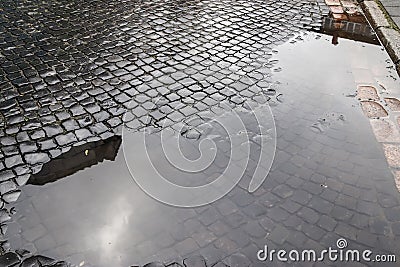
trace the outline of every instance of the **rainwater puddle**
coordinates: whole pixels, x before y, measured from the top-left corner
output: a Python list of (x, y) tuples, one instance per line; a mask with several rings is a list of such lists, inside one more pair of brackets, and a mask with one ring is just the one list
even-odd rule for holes
[[(16, 213), (8, 227), (7, 235), (12, 248), (21, 248), (55, 258), (67, 260), (75, 264), (83, 263), (101, 267), (143, 264), (153, 260), (165, 261), (182, 258), (194, 254), (201, 254), (218, 261), (235, 252), (243, 253), (251, 262), (257, 262), (256, 255), (248, 252), (249, 244), (256, 247), (269, 241), (266, 227), (261, 229), (262, 234), (254, 232), (261, 220), (273, 215), (268, 214), (272, 198), (269, 191), (281, 181), (275, 173), (291, 172), (286, 168), (280, 167), (287, 163), (279, 156), (272, 166), (272, 174), (254, 194), (247, 193), (248, 180), (240, 184), (228, 195), (212, 204), (197, 208), (178, 208), (160, 203), (145, 193), (132, 178), (117, 139), (110, 145), (104, 144), (79, 150), (76, 155), (44, 168), (42, 173), (25, 186), (16, 205)], [(323, 164), (320, 158), (309, 156), (308, 161), (320, 167), (348, 159), (353, 153), (358, 155), (361, 166), (369, 166), (372, 159), (380, 162), (376, 166), (386, 167), (383, 157), (357, 99), (345, 96), (355, 93), (359, 84), (372, 85), (382, 91), (380, 84), (385, 84), (386, 92), (400, 93), (397, 77), (387, 61), (387, 56), (379, 46), (342, 39), (334, 47), (329, 36), (309, 32), (275, 49), (273, 55), (277, 63), (273, 79), (279, 82), (275, 88), (266, 90), (265, 94), (272, 99), (278, 98), (272, 110), (277, 124), (278, 153), (300, 153), (316, 147), (331, 148), (324, 156), (326, 160)], [(165, 144), (171, 144), (178, 139), (183, 153), (192, 161), (200, 156), (199, 145), (202, 140), (214, 141), (215, 146), (209, 144), (204, 147), (212, 154), (214, 150), (223, 152), (217, 154), (210, 168), (200, 174), (183, 174), (167, 164), (167, 160), (162, 154), (157, 131), (148, 135), (149, 152), (168, 179), (183, 186), (199, 186), (217, 177), (229, 162), (228, 155), (230, 151), (226, 130), (210, 121), (199, 124), (187, 124), (178, 131), (172, 131)], [(243, 132), (234, 124), (229, 124), (239, 138), (243, 134), (251, 134), (247, 144), (251, 148), (249, 168), (245, 175), (250, 177), (254, 170), (259, 153), (257, 144), (271, 140), (268, 134), (269, 127), (262, 129), (254, 120), (243, 118), (249, 131)], [(70, 169), (77, 171), (80, 161), (85, 168), (105, 159), (113, 159), (116, 154), (115, 161), (107, 161), (70, 175)], [(139, 163), (128, 166), (142, 174), (147, 170)], [(138, 143), (131, 141), (126, 151), (134, 155)], [(378, 169), (384, 179), (392, 179), (388, 173)], [(373, 183), (372, 178), (364, 176), (366, 185)], [(285, 197), (291, 196), (296, 189), (292, 187)], [(331, 185), (324, 183), (321, 190), (328, 190)], [(250, 225), (254, 231), (246, 230), (246, 225)], [(230, 241), (236, 236), (237, 243)], [(89, 164), (83, 163), (90, 158)], [(204, 162), (198, 162), (200, 168)], [(69, 175), (61, 180), (62, 175)], [(357, 172), (357, 168), (349, 171)]]

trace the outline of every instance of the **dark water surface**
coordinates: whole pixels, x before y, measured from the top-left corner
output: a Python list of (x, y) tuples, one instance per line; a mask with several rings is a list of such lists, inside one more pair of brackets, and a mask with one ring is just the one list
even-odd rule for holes
[[(210, 262), (216, 262), (234, 254), (245, 263), (257, 266), (256, 252), (266, 244), (276, 248), (312, 248), (319, 249), (334, 245), (338, 237), (346, 238), (351, 248), (370, 248), (375, 252), (400, 254), (398, 224), (391, 212), (399, 211), (400, 199), (380, 145), (375, 138), (354, 94), (358, 84), (371, 84), (384, 93), (400, 94), (399, 81), (385, 53), (380, 46), (341, 39), (338, 46), (332, 46), (330, 36), (309, 33), (299, 35), (272, 52), (272, 58), (277, 60), (273, 72), (271, 87), (266, 90), (277, 127), (277, 152), (271, 171), (262, 186), (254, 193), (247, 192), (247, 183), (242, 182), (223, 198), (205, 207), (185, 209), (167, 206), (146, 195), (133, 180), (124, 160), (124, 155), (118, 145), (111, 146), (111, 155), (119, 151), (114, 162), (108, 160), (59, 180), (41, 185), (26, 185), (16, 206), (17, 211), (8, 227), (7, 235), (13, 248), (25, 248), (33, 252), (83, 265), (87, 264), (101, 267), (143, 264), (152, 260), (164, 261), (183, 258), (195, 254), (201, 254)], [(204, 173), (188, 184), (205, 182), (216, 173), (227, 163), (225, 157), (219, 156), (214, 172)], [(184, 150), (195, 159), (198, 155), (197, 138), (187, 138)], [(172, 172), (172, 179), (184, 184), (188, 180)], [(80, 151), (92, 156), (94, 148)], [(249, 173), (255, 166), (249, 165)], [(105, 153), (100, 148), (97, 153)], [(224, 136), (221, 130), (219, 138)]]

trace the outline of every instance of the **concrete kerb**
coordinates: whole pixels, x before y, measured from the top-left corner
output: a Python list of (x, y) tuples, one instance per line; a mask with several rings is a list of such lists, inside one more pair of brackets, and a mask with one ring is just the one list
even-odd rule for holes
[(400, 76), (400, 29), (391, 18), (379, 0), (364, 0), (361, 5), (368, 20), (378, 36), (394, 63), (397, 71)]

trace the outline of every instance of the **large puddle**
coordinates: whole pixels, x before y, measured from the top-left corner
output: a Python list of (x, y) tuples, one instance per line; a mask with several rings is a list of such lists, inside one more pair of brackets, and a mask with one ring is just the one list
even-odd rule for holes
[[(256, 251), (265, 244), (288, 248), (299, 247), (323, 247), (334, 241), (340, 232), (337, 227), (350, 224), (350, 218), (336, 218), (335, 211), (342, 209), (343, 216), (364, 218), (366, 225), (357, 229), (349, 227), (342, 232), (352, 246), (373, 248), (377, 251), (391, 251), (384, 244), (392, 244), (400, 241), (393, 229), (381, 234), (376, 232), (371, 220), (382, 215), (383, 209), (379, 206), (368, 216), (357, 206), (352, 208), (351, 203), (360, 203), (366, 198), (362, 193), (368, 192), (374, 208), (378, 199), (389, 198), (398, 204), (399, 197), (382, 151), (354, 95), (359, 84), (373, 85), (383, 94), (398, 94), (400, 90), (399, 81), (386, 55), (379, 46), (339, 38), (338, 46), (331, 45), (331, 37), (313, 33), (300, 35), (274, 50), (272, 59), (277, 61), (273, 76), (272, 86), (266, 91), (277, 126), (277, 154), (268, 177), (254, 193), (248, 193), (249, 179), (244, 179), (227, 195), (211, 204), (196, 208), (181, 208), (163, 204), (144, 192), (132, 177), (132, 173), (146, 178), (146, 173), (152, 173), (142, 159), (139, 134), (126, 137), (123, 154), (118, 139), (109, 140), (110, 144), (97, 144), (77, 150), (54, 165), (46, 166), (43, 172), (22, 189), (22, 193), (15, 207), (16, 213), (8, 226), (7, 236), (12, 248), (20, 248), (77, 264), (103, 267), (142, 264), (155, 260), (165, 261), (178, 260), (194, 254), (203, 255), (210, 262), (216, 262), (233, 254), (244, 255), (243, 262), (257, 266)], [(194, 161), (202, 156), (199, 146), (202, 140), (208, 139), (201, 149), (216, 154), (211, 165), (200, 160), (196, 164), (196, 169), (205, 169), (199, 175), (171, 167), (160, 146), (160, 131), (147, 133), (151, 156), (167, 179), (183, 186), (201, 186), (219, 177), (229, 163), (230, 146), (225, 141), (229, 134), (213, 122), (213, 118), (188, 128), (172, 129), (164, 144), (170, 145), (169, 160), (184, 164), (174, 153), (175, 142), (180, 142), (182, 154)], [(244, 109), (237, 112), (247, 124), (246, 129), (253, 134), (249, 147), (250, 155), (260, 156), (259, 143), (265, 133), (248, 117)], [(108, 158), (102, 163), (72, 174), (63, 172), (63, 165), (72, 170), (81, 163), (82, 167), (87, 167)], [(336, 223), (331, 229), (318, 226), (322, 215), (327, 218), (333, 218)], [(256, 164), (251, 159), (243, 176), (252, 177)], [(375, 243), (363, 243), (362, 235), (379, 237)], [(246, 149), (240, 148), (235, 153), (237, 161), (246, 156)], [(260, 164), (267, 170), (270, 164), (266, 161)], [(233, 127), (237, 136), (241, 134), (239, 127)], [(392, 253), (399, 253), (398, 247), (392, 246)], [(357, 236), (353, 238), (352, 231), (357, 231)], [(393, 226), (387, 222), (388, 230)], [(215, 145), (208, 144), (211, 139)]]

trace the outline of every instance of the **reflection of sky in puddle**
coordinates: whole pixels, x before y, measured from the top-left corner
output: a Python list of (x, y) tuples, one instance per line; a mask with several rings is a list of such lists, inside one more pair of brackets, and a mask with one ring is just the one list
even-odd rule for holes
[[(16, 207), (19, 211), (16, 217), (22, 216), (18, 220), (21, 225), (40, 225), (39, 228), (25, 228), (26, 232), (22, 232), (22, 238), (30, 239), (30, 236), (40, 235), (34, 242), (38, 249), (45, 254), (63, 258), (71, 253), (75, 255), (74, 261), (80, 260), (80, 254), (84, 254), (86, 260), (104, 264), (108, 266), (121, 256), (132, 253), (129, 258), (133, 259), (142, 258), (140, 254), (129, 251), (146, 235), (146, 231), (157, 232), (162, 228), (167, 229), (170, 221), (168, 208), (154, 201), (148, 197), (133, 183), (120, 152), (115, 162), (105, 162), (97, 166), (43, 187), (29, 186), (25, 187), (22, 198), (25, 200)], [(44, 233), (39, 232), (41, 228), (46, 228)], [(31, 240), (22, 241), (24, 243)]]
[[(193, 238), (193, 229), (207, 233), (213, 233), (210, 229), (196, 223), (192, 218), (198, 216), (199, 209), (180, 209), (164, 205), (147, 196), (133, 181), (125, 164), (123, 154), (119, 153), (115, 162), (107, 161), (91, 168), (42, 187), (29, 185), (24, 187), (20, 200), (16, 206), (17, 211), (7, 233), (12, 247), (32, 249), (32, 243), (40, 253), (53, 257), (70, 260), (74, 263), (87, 262), (99, 266), (127, 266), (131, 264), (148, 262), (155, 254), (154, 259), (177, 258), (191, 253), (190, 249), (200, 249)], [(274, 78), (280, 81), (277, 92), (284, 95), (283, 103), (277, 103), (279, 110), (276, 115), (279, 123), (279, 117), (290, 120), (297, 114), (285, 114), (285, 110), (303, 100), (308, 99), (301, 111), (310, 114), (309, 125), (304, 126), (304, 132), (323, 116), (327, 117), (333, 112), (337, 117), (344, 116), (345, 122), (325, 124), (321, 126), (325, 130), (347, 131), (361, 140), (371, 140), (371, 136), (367, 131), (364, 135), (357, 131), (366, 129), (367, 122), (362, 120), (361, 112), (354, 99), (345, 96), (356, 91), (356, 83), (365, 83), (374, 85), (384, 91), (378, 84), (383, 84), (393, 92), (399, 88), (398, 81), (386, 76), (395, 75), (393, 71), (388, 72), (387, 56), (376, 46), (344, 40), (337, 46), (330, 45), (330, 38), (323, 36), (317, 41), (315, 33), (301, 37), (306, 40), (280, 46), (278, 55), (274, 55), (278, 60), (282, 71), (275, 73)], [(313, 106), (307, 103), (318, 104)]]
[[(124, 153), (127, 164), (134, 179), (145, 192), (161, 202), (175, 206), (186, 207), (202, 206), (223, 197), (236, 185), (243, 176), (247, 178), (253, 177), (249, 190), (253, 191), (258, 188), (267, 175), (271, 165), (275, 149), (275, 129), (272, 114), (265, 98), (262, 105), (254, 101), (246, 101), (246, 108), (234, 105), (230, 105), (225, 101), (221, 101), (216, 112), (201, 112), (195, 115), (198, 121), (188, 119), (178, 130), (167, 128), (158, 132), (132, 131), (128, 126), (124, 128), (123, 135)], [(251, 169), (247, 167), (250, 160), (254, 160), (258, 165)], [(195, 132), (195, 136), (188, 134), (188, 132)]]

